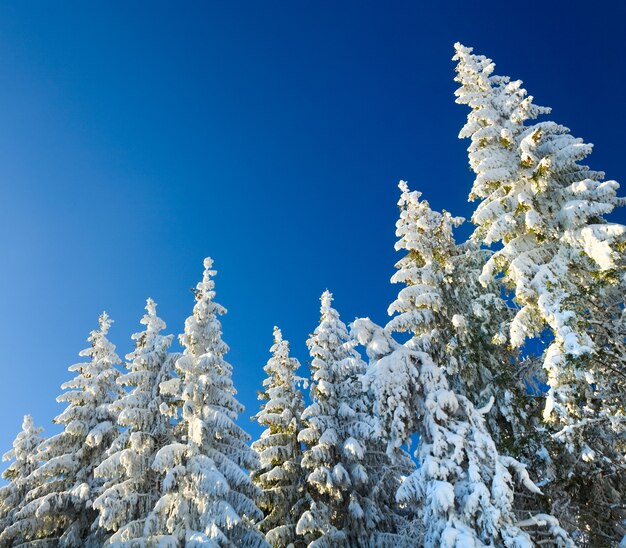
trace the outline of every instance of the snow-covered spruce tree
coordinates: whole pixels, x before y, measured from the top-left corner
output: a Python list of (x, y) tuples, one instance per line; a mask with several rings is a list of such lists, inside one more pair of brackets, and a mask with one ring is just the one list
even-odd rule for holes
[(215, 302), (213, 261), (207, 257), (204, 262), (204, 277), (195, 290), (196, 303), (192, 315), (186, 319), (184, 333), (179, 337), (185, 351), (175, 364), (180, 378), (182, 405), (182, 424), (186, 432), (182, 439), (159, 450), (152, 465), (154, 470), (165, 475), (163, 482), (163, 494), (148, 517), (145, 526), (145, 535), (151, 541), (174, 547), (183, 542), (187, 546), (268, 546), (255, 524), (263, 515), (253, 502), (260, 496), (259, 489), (254, 485), (247, 471), (258, 468), (258, 457), (246, 443), (249, 437), (235, 422), (244, 407), (236, 400), (232, 377), (232, 366), (224, 359), (229, 347), (223, 342), (221, 324), (217, 316), (226, 314), (226, 309)]
[(145, 313), (141, 321), (146, 329), (131, 336), (135, 343), (135, 350), (126, 356), (128, 372), (118, 377), (117, 383), (130, 390), (112, 405), (118, 416), (117, 421), (122, 430), (107, 452), (107, 457), (95, 470), (95, 476), (105, 480), (103, 493), (94, 501), (93, 507), (99, 512), (99, 526), (105, 531), (114, 531), (108, 542), (129, 542), (133, 540), (138, 544), (142, 539), (145, 519), (160, 497), (160, 484), (163, 477), (151, 468), (156, 452), (174, 441), (173, 428), (168, 417), (161, 412), (161, 406), (167, 405), (159, 391), (160, 383), (172, 378), (173, 361), (168, 351), (174, 336), (160, 334), (166, 325), (156, 314), (156, 303), (148, 298)]
[(258, 398), (266, 401), (253, 419), (266, 428), (260, 438), (252, 444), (252, 448), (259, 453), (260, 467), (254, 471), (252, 476), (254, 483), (263, 491), (258, 504), (265, 516), (258, 526), (271, 546), (282, 547), (303, 545), (303, 539), (296, 534), (296, 525), (306, 506), (305, 474), (301, 466), (302, 450), (298, 437), (301, 427), (301, 415), (304, 409), (304, 398), (297, 384), (303, 380), (295, 375), (300, 365), (296, 358), (290, 357), (288, 341), (283, 339), (280, 328), (274, 327), (274, 343), (270, 350), (271, 356), (264, 368), (267, 377), (263, 382), (263, 389)]
[(310, 509), (304, 512), (297, 525), (297, 532), (307, 538), (310, 546), (365, 546), (373, 542), (377, 533), (393, 532), (397, 524), (397, 517), (393, 495), (399, 484), (399, 475), (407, 472), (406, 461), (401, 458), (395, 463), (387, 456), (381, 443), (377, 442), (371, 406), (360, 378), (365, 372), (365, 365), (355, 348), (357, 342), (351, 338), (337, 311), (331, 306), (332, 296), (327, 290), (321, 297), (321, 321), (307, 343), (312, 359), (311, 404), (302, 415), (306, 425), (298, 439), (307, 445), (301, 464), (308, 471), (307, 482), (312, 501)]
[(520, 83), (493, 74), (494, 65), (489, 59), (473, 54), (471, 49), (456, 44), (458, 102), (472, 109), (459, 136), (472, 139), (469, 149), (470, 165), (476, 175), (470, 198), (481, 200), (472, 218), (477, 227), (472, 239), (485, 245), (502, 244), (484, 267), (482, 280), (486, 283), (499, 275), (512, 291), (519, 309), (510, 327), (510, 344), (521, 348), (529, 338), (544, 339), (547, 347), (542, 358), (549, 388), (543, 417), (557, 430), (555, 438), (565, 444), (569, 457), (564, 451), (556, 457), (560, 468), (557, 480), (575, 501), (585, 536), (589, 530), (605, 542), (607, 536), (616, 541), (623, 533), (620, 494), (626, 487), (624, 455), (626, 391), (626, 363), (615, 347), (621, 336), (619, 329), (624, 290), (624, 255), (626, 227), (605, 221), (605, 216), (625, 202), (615, 194), (619, 186), (615, 181), (604, 181), (604, 175), (578, 163), (591, 153), (592, 146), (572, 136), (567, 128), (549, 121), (533, 122), (536, 117), (551, 110), (535, 106)]
[(398, 204), (400, 213), (396, 226), (397, 241), (395, 249), (406, 253), (396, 265), (397, 271), (390, 281), (405, 285), (389, 308), (389, 315), (398, 314), (388, 323), (387, 330), (412, 333), (411, 345), (416, 349), (429, 353), (433, 359), (443, 367), (455, 391), (462, 393), (478, 405), (486, 405), (493, 396), (494, 406), (486, 419), (492, 435), (498, 444), (511, 447), (523, 433), (524, 427), (518, 423), (525, 413), (520, 396), (523, 392), (523, 380), (516, 376), (513, 363), (516, 355), (500, 342), (506, 341), (506, 326), (511, 317), (508, 305), (497, 295), (498, 289), (494, 284), (484, 287), (478, 281), (482, 265), (490, 253), (480, 249), (472, 242), (456, 244), (452, 230), (465, 220), (445, 212), (440, 213), (432, 210), (426, 200), (422, 200), (420, 192), (410, 191), (406, 182), (399, 182), (401, 194)]
[(60, 402), (66, 402), (69, 406), (53, 421), (63, 426), (63, 431), (43, 442), (39, 457), (43, 463), (32, 475), (36, 481), (35, 487), (27, 494), (25, 504), (16, 515), (14, 524), (6, 528), (0, 537), (0, 542), (10, 544), (18, 537), (31, 541), (38, 539), (49, 539), (57, 546), (95, 546), (99, 544), (93, 529), (97, 516), (92, 504), (101, 487), (101, 481), (94, 477), (93, 470), (102, 461), (104, 453), (118, 433), (110, 404), (121, 395), (121, 388), (115, 383), (119, 372), (115, 367), (120, 361), (115, 351), (115, 346), (106, 338), (112, 321), (104, 312), (99, 319), (99, 329), (91, 332), (88, 339), (90, 347), (80, 352), (80, 357), (88, 357), (90, 361), (70, 366), (69, 371), (77, 373), (76, 377), (62, 385), (62, 389), (67, 390), (56, 399)]
[[(489, 253), (480, 249), (472, 242), (456, 245), (452, 230), (463, 221), (446, 213), (433, 212), (418, 192), (410, 192), (406, 183), (401, 181), (400, 217), (397, 223), (397, 249), (407, 253), (397, 264), (398, 271), (391, 280), (406, 285), (389, 308), (389, 314), (398, 313), (388, 324), (386, 331), (410, 332), (412, 336), (406, 347), (425, 354), (439, 366), (448, 388), (454, 395), (490, 408), (484, 417), (486, 433), (495, 441), (497, 451), (505, 457), (513, 456), (526, 462), (534, 460), (534, 453), (540, 446), (540, 440), (533, 439), (533, 406), (524, 389), (524, 380), (514, 353), (501, 344), (507, 338), (503, 332), (510, 317), (507, 305), (496, 293), (498, 289), (492, 283), (483, 288), (478, 280), (482, 264)], [(518, 491), (514, 508), (526, 509), (529, 496)]]
[[(539, 422), (541, 400), (528, 394), (527, 385), (538, 371), (528, 367), (530, 360), (520, 362), (519, 353), (507, 346), (507, 327), (512, 317), (512, 310), (499, 295), (500, 287), (494, 280), (483, 286), (479, 281), (482, 267), (491, 254), (472, 241), (456, 244), (452, 230), (462, 223), (463, 219), (453, 217), (447, 212), (440, 213), (432, 210), (419, 192), (410, 191), (406, 182), (401, 180), (400, 215), (396, 224), (398, 240), (395, 249), (406, 253), (396, 265), (397, 270), (391, 281), (405, 285), (389, 308), (389, 315), (397, 314), (386, 327), (389, 331), (410, 332), (413, 336), (409, 344), (415, 349), (428, 353), (434, 361), (442, 366), (452, 389), (480, 407), (494, 401), (490, 411), (485, 417), (486, 425), (500, 452), (523, 461), (537, 477), (543, 479), (545, 464), (539, 456), (544, 454)], [(526, 494), (519, 493), (523, 500), (516, 502), (516, 508), (525, 508)]]
[(547, 526), (549, 535), (557, 546), (573, 546), (566, 533), (551, 515), (537, 515), (520, 524), (513, 511), (514, 489), (512, 472), (530, 493), (541, 493), (529, 477), (524, 465), (512, 457), (500, 455), (485, 425), (484, 417), (490, 407), (478, 409), (466, 397), (451, 390), (444, 369), (433, 361), (430, 354), (413, 349), (415, 345), (397, 343), (388, 332), (366, 318), (354, 321), (353, 329), (362, 344), (366, 345), (370, 366), (364, 380), (375, 396), (375, 408), (384, 432), (392, 447), (398, 447), (408, 442), (416, 432), (420, 437), (417, 453), (419, 468), (405, 480), (397, 494), (398, 501), (414, 506), (418, 515), (416, 528), (422, 530), (419, 540), (411, 539), (412, 544), (434, 547), (480, 546), (484, 545), (528, 547), (532, 546), (531, 538), (522, 526)]
[(0, 531), (4, 531), (9, 526), (15, 522), (15, 515), (22, 507), (27, 494), (35, 486), (33, 472), (38, 468), (39, 460), (38, 447), (43, 441), (41, 434), (43, 429), (35, 426), (31, 415), (25, 415), (23, 421), (22, 430), (14, 440), (12, 449), (3, 456), (3, 461), (13, 461), (2, 474), (3, 478), (10, 483), (0, 488)]

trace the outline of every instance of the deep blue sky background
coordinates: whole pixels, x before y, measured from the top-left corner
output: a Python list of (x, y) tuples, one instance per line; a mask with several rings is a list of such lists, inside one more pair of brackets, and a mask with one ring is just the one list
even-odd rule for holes
[(397, 289), (388, 284), (397, 257), (393, 251), (398, 179), (405, 178), (437, 207), (468, 216), (472, 207), (465, 202), (472, 180), (465, 153), (468, 143), (456, 139), (467, 112), (454, 103), (452, 45), (457, 39), (496, 60), (498, 72), (522, 79), (539, 104), (553, 106), (553, 118), (597, 146), (589, 163), (619, 181), (626, 181), (624, 148), (626, 65), (624, 61), (626, 8), (624, 2), (385, 2), (265, 2), (2, 2), (0, 11), (0, 448), (8, 449), (26, 412), (52, 433), (51, 419), (63, 409), (54, 400), (103, 308), (116, 320), (110, 336), (122, 356), (131, 349), (130, 334), (138, 330), (146, 296), (153, 296), (171, 331), (179, 334), (194, 302), (190, 289), (201, 276), (203, 256), (212, 255), (216, 260), (218, 301), (230, 309), (222, 324), (246, 418), (257, 411), (256, 396), (275, 323), (280, 326), (303, 364), (307, 358), (305, 340), (318, 321), (319, 294), (329, 287), (346, 322), (365, 314), (382, 323)]

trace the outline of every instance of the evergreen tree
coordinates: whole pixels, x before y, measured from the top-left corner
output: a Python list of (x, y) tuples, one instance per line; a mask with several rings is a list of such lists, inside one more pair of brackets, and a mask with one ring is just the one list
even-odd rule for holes
[(2, 474), (3, 478), (10, 483), (0, 488), (0, 531), (4, 531), (9, 526), (14, 523), (16, 514), (23, 506), (26, 495), (35, 485), (33, 475), (39, 464), (38, 446), (44, 441), (41, 433), (43, 429), (35, 426), (31, 415), (25, 415), (23, 421), (22, 430), (14, 440), (12, 449), (2, 456), (4, 461), (13, 461)]
[(301, 415), (304, 409), (304, 399), (297, 385), (303, 380), (295, 375), (300, 365), (297, 359), (289, 356), (289, 342), (284, 340), (280, 329), (274, 327), (274, 343), (270, 350), (271, 356), (264, 369), (268, 377), (263, 381), (263, 389), (258, 398), (266, 401), (254, 418), (259, 424), (266, 427), (260, 438), (252, 444), (252, 448), (259, 453), (261, 466), (252, 474), (254, 482), (263, 492), (258, 504), (266, 517), (258, 524), (268, 543), (275, 547), (302, 546), (304, 541), (296, 532), (296, 525), (305, 508), (306, 501), (305, 478), (301, 465), (302, 451), (298, 436), (301, 429)]
[[(484, 417), (488, 434), (493, 438), (499, 453), (519, 459), (535, 473), (545, 469), (543, 440), (537, 427), (539, 409), (534, 398), (527, 393), (527, 361), (519, 363), (517, 355), (506, 346), (506, 329), (511, 317), (508, 305), (497, 293), (499, 288), (495, 282), (482, 285), (478, 282), (482, 266), (491, 253), (478, 247), (474, 241), (456, 244), (452, 230), (464, 221), (451, 215), (432, 211), (419, 192), (410, 192), (407, 183), (401, 180), (400, 217), (398, 221), (396, 250), (404, 250), (407, 254), (396, 264), (398, 269), (391, 282), (406, 284), (389, 308), (389, 314), (398, 313), (386, 326), (389, 331), (412, 332), (411, 348), (427, 353), (435, 363), (440, 363), (451, 389), (477, 405), (491, 407)], [(514, 509), (519, 513), (530, 511), (536, 513), (542, 502), (517, 490)], [(544, 479), (545, 473), (537, 473), (538, 478)]]
[(390, 281), (406, 285), (388, 310), (390, 315), (396, 314), (387, 325), (387, 330), (412, 333), (411, 344), (413, 348), (427, 353), (443, 367), (452, 389), (481, 407), (492, 403), (490, 412), (485, 416), (486, 425), (500, 452), (520, 459), (530, 465), (534, 464), (543, 442), (537, 432), (539, 409), (537, 400), (528, 393), (527, 387), (538, 373), (528, 360), (520, 362), (519, 353), (507, 346), (507, 329), (512, 317), (511, 309), (500, 295), (499, 285), (494, 281), (482, 285), (479, 281), (482, 267), (492, 254), (472, 241), (457, 244), (452, 231), (464, 221), (445, 212), (440, 213), (432, 210), (419, 192), (410, 191), (406, 182), (401, 181), (400, 216), (396, 225), (398, 239), (395, 248), (406, 253), (396, 265), (397, 271)]
[(123, 429), (108, 451), (108, 456), (95, 470), (95, 475), (106, 480), (104, 492), (94, 501), (93, 507), (99, 512), (99, 526), (106, 530), (115, 532), (109, 542), (128, 542), (134, 539), (137, 546), (142, 539), (145, 519), (160, 497), (160, 476), (151, 467), (156, 452), (174, 440), (172, 428), (168, 417), (161, 413), (162, 405), (166, 404), (159, 392), (160, 383), (172, 377), (173, 362), (168, 351), (173, 339), (172, 335), (165, 336), (160, 333), (167, 325), (156, 315), (156, 303), (148, 298), (145, 314), (140, 322), (147, 328), (131, 337), (135, 342), (135, 350), (126, 356), (128, 372), (117, 379), (119, 385), (130, 389), (113, 406), (118, 415), (118, 424)]
[(567, 128), (549, 121), (532, 122), (550, 109), (535, 106), (519, 82), (495, 75), (492, 60), (473, 54), (471, 49), (456, 44), (458, 102), (472, 108), (460, 136), (472, 138), (469, 150), (470, 165), (476, 175), (470, 198), (481, 200), (472, 218), (477, 227), (473, 239), (481, 244), (502, 244), (485, 265), (481, 280), (486, 283), (498, 276), (512, 289), (519, 309), (510, 326), (510, 343), (518, 348), (532, 338), (544, 340), (546, 347), (542, 360), (549, 387), (543, 418), (554, 427), (555, 439), (566, 445), (554, 458), (559, 463), (558, 480), (574, 502), (583, 522), (583, 535), (617, 540), (624, 534), (620, 494), (626, 487), (623, 459), (625, 432), (623, 415), (626, 404), (626, 363), (615, 349), (620, 340), (620, 322), (625, 284), (623, 273), (626, 227), (606, 221), (604, 217), (625, 201), (615, 195), (619, 185), (614, 181), (604, 181), (604, 175), (578, 163), (590, 154), (592, 146), (572, 136)]
[(168, 445), (159, 450), (152, 465), (154, 470), (165, 475), (163, 482), (163, 494), (148, 517), (144, 533), (152, 540), (175, 546), (177, 542), (190, 546), (266, 546), (265, 540), (253, 523), (263, 516), (253, 501), (261, 494), (246, 472), (258, 467), (258, 456), (246, 444), (249, 437), (235, 422), (243, 408), (236, 398), (232, 378), (232, 366), (224, 359), (229, 347), (223, 342), (221, 324), (217, 316), (226, 314), (226, 309), (215, 302), (213, 261), (207, 257), (204, 262), (204, 275), (195, 292), (196, 302), (192, 315), (186, 319), (184, 333), (179, 337), (185, 351), (175, 364), (180, 378), (182, 406), (182, 421), (186, 434), (180, 441)]
[(121, 362), (115, 352), (115, 346), (106, 338), (112, 321), (104, 312), (99, 319), (99, 329), (91, 332), (88, 339), (90, 347), (80, 352), (80, 357), (88, 357), (90, 361), (70, 366), (69, 371), (77, 373), (76, 377), (62, 385), (64, 393), (56, 399), (60, 402), (66, 402), (69, 406), (53, 421), (63, 426), (63, 431), (44, 442), (39, 457), (44, 463), (32, 474), (37, 484), (27, 495), (25, 504), (16, 515), (16, 522), (2, 533), (1, 541), (9, 543), (15, 538), (24, 537), (28, 540), (43, 539), (53, 539), (58, 546), (95, 546), (99, 542), (90, 534), (97, 517), (91, 503), (98, 493), (102, 483), (94, 477), (93, 472), (118, 432), (111, 406), (122, 392), (115, 381), (119, 373), (115, 366)]
[[(377, 532), (394, 531), (396, 524), (395, 506), (393, 496), (400, 473), (406, 473), (406, 468), (397, 469), (377, 444), (375, 425), (367, 395), (363, 390), (361, 377), (365, 372), (365, 365), (355, 348), (357, 341), (351, 338), (337, 311), (331, 306), (332, 296), (327, 290), (321, 297), (321, 320), (314, 333), (307, 342), (312, 359), (311, 404), (302, 415), (306, 425), (298, 438), (307, 445), (301, 464), (308, 472), (307, 480), (313, 501), (311, 508), (302, 515), (296, 530), (311, 540), (310, 546), (365, 546)], [(399, 459), (401, 465), (407, 463)]]
[(523, 464), (511, 457), (500, 455), (485, 425), (484, 415), (489, 412), (489, 406), (478, 410), (466, 397), (451, 390), (444, 369), (435, 363), (428, 353), (416, 350), (413, 344), (400, 345), (386, 331), (367, 319), (355, 320), (354, 331), (365, 346), (372, 363), (364, 380), (375, 396), (375, 408), (384, 432), (392, 447), (398, 447), (408, 442), (416, 432), (420, 438), (416, 455), (419, 462), (419, 468), (404, 481), (397, 495), (398, 500), (416, 509), (421, 537), (414, 544), (432, 547), (480, 546), (485, 545), (532, 546), (531, 537), (521, 526), (548, 526), (548, 531), (557, 546), (573, 546), (566, 533), (551, 515), (537, 515), (520, 525), (513, 511), (514, 488), (512, 474), (532, 493), (541, 493), (531, 480)]

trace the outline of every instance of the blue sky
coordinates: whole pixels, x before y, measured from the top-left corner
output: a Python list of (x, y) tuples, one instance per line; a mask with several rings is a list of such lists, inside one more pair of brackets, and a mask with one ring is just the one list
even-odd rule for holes
[(63, 409), (54, 401), (100, 312), (106, 309), (116, 322), (110, 334), (121, 356), (131, 350), (130, 335), (138, 329), (146, 297), (154, 297), (171, 333), (179, 333), (194, 303), (190, 289), (201, 276), (203, 256), (211, 255), (216, 261), (218, 301), (230, 310), (222, 324), (246, 418), (258, 411), (256, 398), (275, 323), (280, 326), (303, 364), (307, 358), (305, 340), (318, 321), (319, 295), (327, 288), (335, 293), (335, 303), (346, 322), (365, 314), (382, 323), (396, 290), (389, 282), (397, 256), (393, 251), (398, 179), (405, 178), (435, 206), (469, 217), (467, 198), (472, 179), (465, 152), (468, 143), (456, 139), (467, 112), (454, 103), (452, 44), (458, 40), (495, 59), (499, 73), (522, 79), (539, 104), (553, 106), (553, 118), (597, 146), (589, 162), (615, 180), (625, 182), (624, 147), (626, 64), (624, 60), (626, 3), (610, 2), (386, 2), (41, 2), (27, 1), (0, 4), (0, 386), (0, 448), (8, 449), (26, 412), (52, 433), (51, 419)]

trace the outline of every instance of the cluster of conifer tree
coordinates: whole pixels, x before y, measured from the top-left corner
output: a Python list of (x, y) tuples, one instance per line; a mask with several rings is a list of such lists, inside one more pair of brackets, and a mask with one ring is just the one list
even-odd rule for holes
[[(213, 261), (205, 259), (203, 279), (195, 289), (195, 305), (180, 337), (183, 352), (175, 352), (151, 298), (147, 302), (142, 331), (132, 336), (136, 346), (122, 364), (107, 336), (112, 321), (103, 314), (61, 395), (68, 407), (54, 420), (63, 430), (46, 440), (28, 415), (6, 458), (11, 463), (2, 475), (9, 482), (0, 489), (0, 546), (274, 546), (278, 547), (393, 546), (463, 547), (482, 546), (617, 546), (626, 533), (626, 326), (624, 309), (626, 228), (605, 218), (625, 201), (615, 195), (619, 185), (580, 163), (592, 149), (563, 126), (541, 119), (550, 109), (536, 106), (519, 81), (495, 75), (492, 61), (456, 44), (457, 102), (471, 109), (459, 137), (470, 139), (469, 160), (475, 179), (469, 198), (478, 202), (471, 220), (475, 229), (466, 241), (456, 242), (454, 232), (464, 219), (432, 210), (420, 194), (401, 181), (396, 250), (403, 252), (392, 281), (402, 287), (388, 311), (392, 319), (383, 327), (366, 318), (343, 324), (328, 291), (321, 296), (321, 321), (308, 340), (311, 376), (304, 378), (280, 330), (276, 328), (255, 419), (265, 430), (253, 443), (238, 421), (243, 409), (237, 399), (219, 317), (227, 311), (215, 301)], [(414, 459), (406, 450), (417, 439)]]

